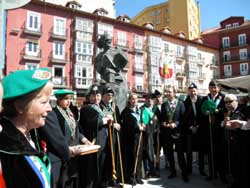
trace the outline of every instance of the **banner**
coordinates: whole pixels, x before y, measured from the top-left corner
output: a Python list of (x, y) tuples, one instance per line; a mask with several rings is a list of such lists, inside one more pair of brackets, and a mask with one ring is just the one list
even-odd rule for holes
[(174, 71), (172, 70), (174, 69), (173, 66), (173, 59), (168, 57), (169, 56), (162, 56), (164, 57), (160, 59), (159, 66), (159, 73), (161, 77), (165, 79), (169, 79), (172, 78), (173, 74)]

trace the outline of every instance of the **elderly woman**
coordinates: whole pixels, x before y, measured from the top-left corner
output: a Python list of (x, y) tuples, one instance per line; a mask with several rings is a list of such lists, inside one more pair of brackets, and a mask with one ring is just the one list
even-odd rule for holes
[(53, 185), (54, 188), (58, 187), (59, 188), (70, 187), (74, 188), (78, 187), (78, 158), (74, 156), (79, 155), (79, 151), (76, 146), (81, 143), (89, 144), (88, 140), (83, 135), (79, 133), (79, 129), (76, 121), (73, 114), (69, 108), (74, 92), (70, 90), (65, 89), (61, 89), (54, 92), (54, 94), (57, 99), (56, 105), (53, 109), (53, 111), (49, 113), (46, 122), (46, 126), (40, 129), (39, 133), (42, 138), (47, 141), (48, 149), (48, 155), (52, 165), (52, 169)]
[(124, 174), (125, 182), (132, 185), (141, 184), (143, 184), (142, 177), (141, 165), (142, 161), (142, 149), (143, 147), (142, 134), (141, 132), (145, 130), (146, 126), (142, 124), (141, 115), (141, 111), (138, 106), (138, 98), (137, 94), (133, 93), (131, 93), (128, 99), (128, 103), (126, 107), (124, 109), (121, 114), (121, 138), (123, 154)]
[(3, 109), (0, 122), (2, 129), (0, 135), (0, 154), (3, 176), (7, 187), (15, 188), (19, 187), (32, 188), (51, 188), (50, 167), (50, 163), (44, 151), (46, 149), (37, 135), (36, 128), (44, 126), (47, 114), (52, 110), (49, 101), (53, 86), (50, 81), (51, 73), (46, 69), (37, 69), (35, 70), (20, 70), (7, 75), (3, 80), (3, 88), (4, 92), (3, 101)]

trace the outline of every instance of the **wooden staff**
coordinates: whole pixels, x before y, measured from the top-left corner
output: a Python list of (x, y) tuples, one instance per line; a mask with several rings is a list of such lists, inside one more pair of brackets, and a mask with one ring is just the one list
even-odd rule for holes
[(157, 140), (156, 156), (156, 166), (160, 168), (160, 140), (159, 135), (160, 137), (159, 133), (160, 135), (160, 129), (159, 131), (160, 128), (158, 122), (158, 121), (154, 124), (157, 126), (156, 131), (156, 140), (157, 138), (156, 142)]
[[(117, 140), (118, 150), (119, 157), (120, 167), (122, 182), (122, 188), (124, 188), (124, 178), (123, 169), (122, 158), (121, 153), (120, 140), (119, 133), (120, 132), (116, 131)], [(113, 101), (113, 107), (114, 119), (114, 123), (117, 123), (117, 120), (115, 107), (115, 103)]]
[(210, 141), (211, 157), (211, 162), (212, 162), (211, 166), (212, 170), (211, 168), (211, 174), (212, 172), (211, 177), (214, 178), (215, 176), (215, 171), (214, 173), (215, 168), (214, 163), (214, 153), (213, 140), (212, 125), (212, 116), (210, 111), (209, 114), (209, 125)]
[[(231, 172), (231, 148), (230, 144), (231, 145), (230, 141), (231, 137), (231, 132), (228, 128), (227, 131), (227, 146), (228, 162), (228, 172), (227, 179), (230, 187), (233, 184), (234, 180), (233, 176)], [(226, 112), (224, 115), (225, 119), (225, 123), (227, 127), (228, 120), (229, 122), (230, 120), (231, 111)]]
[(110, 143), (111, 156), (112, 162), (112, 176), (113, 180), (117, 180), (116, 171), (114, 157), (113, 143), (112, 130), (112, 121), (109, 121), (108, 123), (109, 127), (109, 131)]
[[(142, 135), (142, 131), (140, 131), (139, 139), (138, 144), (136, 155), (136, 158), (134, 167), (133, 176), (133, 180), (135, 180), (135, 178), (137, 166), (139, 155), (140, 148), (141, 144)], [(132, 186), (133, 188), (133, 184), (132, 182)]]

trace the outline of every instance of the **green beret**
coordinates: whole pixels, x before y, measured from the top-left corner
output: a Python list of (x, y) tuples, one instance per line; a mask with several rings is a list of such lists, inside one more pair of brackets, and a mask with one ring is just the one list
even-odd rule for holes
[(5, 77), (4, 78), (2, 82), (4, 93), (3, 100), (7, 100), (12, 99), (28, 94), (41, 88), (51, 79), (51, 74), (50, 69), (46, 68), (38, 68), (40, 69), (28, 70), (21, 70), (15, 71), (9, 74)]
[(74, 95), (74, 92), (72, 90), (64, 89), (60, 89), (56, 91), (55, 90), (54, 94), (56, 98), (61, 97), (65, 95)]
[(204, 101), (201, 107), (201, 109), (202, 113), (206, 115), (208, 114), (212, 114), (216, 112), (216, 106), (215, 102), (214, 102), (211, 100), (207, 100), (205, 101)]

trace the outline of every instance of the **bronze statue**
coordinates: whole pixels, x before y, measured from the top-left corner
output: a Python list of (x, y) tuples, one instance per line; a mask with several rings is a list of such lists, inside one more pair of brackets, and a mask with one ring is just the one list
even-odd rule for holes
[(104, 50), (97, 55), (96, 60), (96, 68), (97, 72), (101, 75), (101, 82), (103, 86), (108, 86), (112, 88), (115, 93), (115, 100), (120, 110), (124, 110), (123, 109), (126, 105), (126, 101), (128, 89), (127, 88), (127, 84), (124, 80), (121, 73), (122, 69), (127, 65), (128, 61), (127, 56), (121, 49), (117, 48), (115, 49), (111, 48), (112, 39), (109, 35), (105, 34), (104, 34), (102, 35), (101, 35), (97, 42), (97, 47)]

